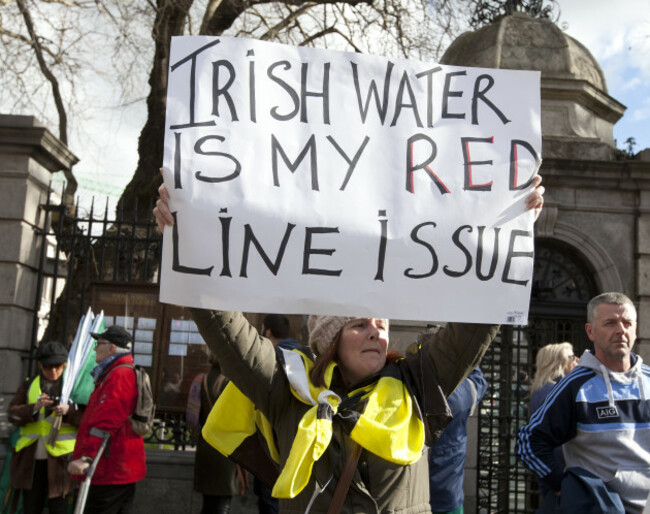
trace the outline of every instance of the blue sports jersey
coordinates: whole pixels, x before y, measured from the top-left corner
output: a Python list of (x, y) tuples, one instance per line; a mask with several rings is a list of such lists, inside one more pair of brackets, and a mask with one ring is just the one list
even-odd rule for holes
[(580, 467), (595, 474), (620, 495), (628, 512), (642, 512), (650, 488), (650, 367), (643, 364), (641, 358), (632, 354), (632, 367), (627, 372), (619, 373), (609, 370), (590, 351), (583, 354), (577, 367), (555, 386), (541, 407), (531, 417), (529, 424), (521, 428), (518, 436), (517, 451), (521, 459), (552, 491), (559, 491), (564, 470), (560, 466), (553, 454), (553, 448), (561, 446), (567, 467)]

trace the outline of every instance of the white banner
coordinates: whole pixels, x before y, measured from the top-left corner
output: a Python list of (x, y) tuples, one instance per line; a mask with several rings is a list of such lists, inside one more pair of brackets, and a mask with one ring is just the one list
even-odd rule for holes
[(165, 230), (160, 298), (165, 303), (225, 310), (387, 317), (397, 319), (526, 324), (533, 271), (533, 216), (524, 210), (531, 179), (539, 168), (541, 151), (539, 72), (469, 68), (277, 44), (242, 38), (188, 36), (172, 38), (165, 134), (164, 176), (176, 222)]

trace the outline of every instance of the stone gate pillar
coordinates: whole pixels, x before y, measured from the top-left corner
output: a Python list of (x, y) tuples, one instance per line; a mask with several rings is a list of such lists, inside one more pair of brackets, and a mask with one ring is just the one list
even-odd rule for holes
[[(636, 230), (636, 257), (637, 261), (636, 288), (638, 295), (638, 312), (637, 341), (634, 351), (642, 357), (645, 363), (650, 363), (650, 228), (650, 191), (642, 189), (639, 193), (639, 208)], [(637, 160), (630, 162), (632, 176), (643, 179), (648, 176), (650, 171), (650, 147), (638, 153)]]
[[(43, 238), (38, 237), (38, 231), (44, 228), (45, 214), (40, 206), (46, 202), (48, 189), (53, 173), (72, 167), (79, 160), (63, 143), (33, 117), (0, 114), (0, 335), (0, 440), (4, 440), (13, 426), (7, 423), (6, 408), (20, 383), (25, 378), (32, 339), (38, 279), (38, 270)], [(0, 448), (0, 461), (4, 460), (5, 449), (3, 444)]]

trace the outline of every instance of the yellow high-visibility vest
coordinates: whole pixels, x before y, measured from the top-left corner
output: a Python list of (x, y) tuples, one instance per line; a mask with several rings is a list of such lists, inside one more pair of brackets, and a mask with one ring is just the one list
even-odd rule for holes
[[(35, 422), (31, 422), (21, 427), (20, 436), (16, 444), (15, 451), (17, 452), (37, 441), (39, 437), (43, 439), (46, 448), (49, 454), (56, 457), (72, 452), (74, 448), (77, 432), (77, 428), (67, 423), (62, 423), (54, 445), (47, 444), (56, 416), (53, 412), (48, 416)], [(35, 404), (41, 394), (40, 381), (40, 375), (33, 380), (28, 392), (28, 404)], [(44, 414), (45, 407), (42, 407), (39, 412)]]

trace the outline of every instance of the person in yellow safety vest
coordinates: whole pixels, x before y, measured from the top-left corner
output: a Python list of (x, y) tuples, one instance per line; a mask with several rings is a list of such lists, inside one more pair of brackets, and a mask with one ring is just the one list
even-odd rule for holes
[(63, 514), (67, 512), (70, 493), (76, 486), (66, 469), (74, 448), (77, 430), (83, 414), (82, 407), (74, 404), (60, 404), (59, 399), (61, 394), (63, 373), (67, 362), (68, 352), (64, 344), (54, 341), (41, 344), (36, 355), (40, 372), (34, 379), (23, 382), (9, 405), (8, 414), (9, 421), (20, 428), (20, 433), (10, 465), (11, 487), (22, 492), (24, 514), (40, 514), (44, 509), (47, 500), (49, 514)]

